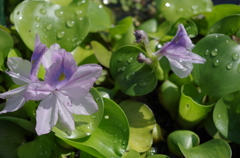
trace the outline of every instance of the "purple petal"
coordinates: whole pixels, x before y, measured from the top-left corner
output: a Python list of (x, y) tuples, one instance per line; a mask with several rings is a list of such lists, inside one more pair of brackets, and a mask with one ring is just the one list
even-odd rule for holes
[(27, 87), (25, 93), (24, 91), (24, 96), (26, 99), (27, 100), (41, 100), (45, 98), (46, 97), (51, 94), (52, 90), (53, 90), (52, 87), (51, 87), (43, 82), (36, 82), (34, 83), (30, 83)]
[(172, 70), (178, 77), (183, 78), (187, 77), (191, 72), (193, 68), (193, 67), (192, 63), (186, 62), (180, 62), (175, 60), (169, 59), (168, 59), (170, 63), (171, 68)]
[(44, 45), (44, 44), (40, 42), (40, 39), (38, 35), (36, 35), (35, 44), (34, 51), (32, 55), (31, 60), (32, 65), (31, 74), (30, 76), (32, 81), (38, 81), (37, 75), (38, 71), (38, 69), (40, 65), (41, 62), (40, 62), (44, 53), (48, 50), (47, 49), (46, 45)]
[(53, 56), (57, 55), (58, 53), (59, 48), (60, 50), (60, 44), (59, 46), (56, 42), (55, 44), (52, 44), (48, 50), (47, 48), (47, 50), (44, 54), (42, 58), (42, 63), (46, 70), (47, 69), (52, 65), (52, 64), (56, 62), (56, 60)]
[(71, 113), (78, 114), (89, 115), (93, 113), (97, 112), (98, 108), (98, 106), (92, 96), (88, 91), (83, 88), (82, 88), (77, 87), (66, 90), (60, 92), (65, 95), (68, 95), (72, 102), (72, 106), (66, 106), (66, 107)]
[[(25, 92), (21, 89), (20, 93), (18, 88), (17, 92), (16, 89), (15, 88), (15, 92), (16, 92), (18, 93), (16, 94), (7, 100), (5, 107), (0, 113), (0, 114), (4, 113), (11, 112), (15, 111), (19, 109), (24, 105), (26, 101), (24, 97), (23, 96), (23, 92)], [(8, 93), (12, 91), (7, 91), (9, 92), (5, 92)], [(0, 94), (2, 95), (5, 93)], [(6, 93), (5, 95), (7, 95)], [(1, 97), (2, 99), (2, 96)]]
[(8, 99), (16, 95), (21, 95), (21, 94), (27, 87), (27, 85), (23, 86), (22, 86), (11, 90), (4, 93), (2, 93), (0, 94), (0, 98), (4, 99)]
[[(7, 64), (10, 70), (15, 73), (22, 77), (27, 79), (28, 80), (23, 80), (16, 78), (13, 77), (12, 79), (15, 84), (19, 85), (23, 85), (29, 83), (31, 81), (30, 78), (31, 63), (27, 60), (21, 59), (23, 58), (16, 57), (12, 57), (8, 59)], [(28, 81), (28, 82), (25, 81), (29, 80)]]
[(36, 119), (37, 121), (36, 128), (35, 128), (38, 135), (46, 134), (50, 132), (53, 126), (55, 126), (56, 123), (58, 119), (58, 104), (57, 99), (55, 95), (51, 94), (41, 101), (38, 108), (36, 112)]
[(102, 67), (96, 64), (84, 64), (86, 65), (79, 66), (74, 74), (69, 81), (68, 84), (64, 85), (61, 89), (70, 89), (76, 87), (81, 87), (87, 89), (85, 90), (90, 90), (88, 89), (92, 88), (92, 87), (94, 83), (101, 74), (102, 72)]
[(52, 65), (47, 70), (45, 77), (45, 83), (49, 84), (49, 85), (54, 87), (55, 85), (56, 89), (58, 89), (69, 81), (69, 80), (73, 75), (76, 70), (77, 72), (77, 67), (75, 61), (72, 56), (69, 52), (64, 51), (63, 54), (63, 58), (62, 58), (57, 61)]

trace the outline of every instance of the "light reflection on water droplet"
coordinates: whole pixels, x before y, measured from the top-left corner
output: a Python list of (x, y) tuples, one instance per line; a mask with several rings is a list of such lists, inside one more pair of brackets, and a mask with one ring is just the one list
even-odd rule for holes
[(68, 19), (66, 23), (68, 27), (73, 27), (75, 25), (75, 21), (69, 20)]
[(147, 82), (143, 80), (139, 80), (137, 83), (139, 86), (144, 87), (147, 85)]
[(49, 30), (51, 30), (52, 26), (53, 25), (49, 24), (47, 26), (46, 24), (46, 29)]
[(218, 66), (219, 64), (219, 60), (217, 58), (213, 63), (214, 66)]
[(211, 51), (211, 55), (214, 57), (217, 56), (218, 52), (217, 48), (215, 48), (215, 49)]
[(64, 36), (65, 32), (63, 31), (61, 31), (57, 33), (57, 37), (60, 38), (62, 38)]
[(109, 116), (107, 115), (104, 116), (105, 119), (109, 119)]
[(209, 55), (209, 50), (206, 50), (205, 52), (205, 56)]
[(46, 14), (46, 10), (44, 9), (40, 9), (39, 12), (44, 15)]
[(231, 63), (230, 63), (225, 67), (229, 70), (231, 70), (233, 68), (233, 64)]
[(39, 22), (41, 20), (40, 17), (38, 17), (38, 16), (33, 19), (37, 22)]
[(232, 55), (232, 59), (236, 61), (239, 59), (239, 54), (235, 53), (233, 54)]
[(56, 16), (61, 17), (63, 16), (64, 12), (60, 10), (56, 10), (55, 13)]

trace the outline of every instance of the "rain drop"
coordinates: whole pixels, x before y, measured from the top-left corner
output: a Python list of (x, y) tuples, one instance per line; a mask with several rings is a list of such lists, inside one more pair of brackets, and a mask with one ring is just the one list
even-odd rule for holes
[(61, 31), (57, 33), (57, 37), (60, 38), (62, 38), (64, 36), (65, 32), (63, 31)]
[(96, 116), (94, 115), (90, 118), (94, 119)]
[(130, 73), (126, 75), (126, 80), (128, 80), (132, 79), (135, 74), (134, 72), (132, 73)]
[(214, 57), (219, 53), (216, 51), (218, 51), (216, 47), (215, 49), (211, 51), (211, 55)]
[(132, 62), (133, 58), (132, 57), (128, 59), (127, 62), (130, 63)]
[(234, 64), (230, 63), (225, 67), (229, 70), (231, 70), (233, 66), (233, 65)]
[(61, 17), (63, 16), (64, 12), (60, 10), (56, 10), (55, 13), (56, 16)]
[(117, 61), (120, 62), (122, 61), (122, 57), (120, 57), (122, 56), (118, 57)]
[(218, 66), (219, 64), (219, 60), (216, 59), (213, 63), (214, 66)]
[(100, 5), (99, 4), (99, 8), (102, 8), (104, 6)]
[(41, 20), (40, 17), (38, 17), (38, 16), (33, 19), (37, 22), (39, 22)]
[(20, 15), (19, 20), (22, 20), (22, 17)]
[(37, 28), (39, 28), (39, 25), (34, 26)]
[(40, 9), (40, 11), (39, 12), (44, 15), (46, 14), (46, 10), (44, 9)]
[(235, 53), (233, 54), (232, 55), (232, 59), (236, 61), (239, 59), (239, 54)]
[(221, 117), (220, 113), (217, 117), (219, 120)]
[(205, 52), (205, 56), (209, 55), (209, 50), (206, 50)]
[(218, 40), (218, 35), (216, 35), (215, 38), (215, 40)]
[(229, 40), (228, 40), (225, 41), (227, 45), (229, 42)]
[(165, 5), (166, 7), (170, 7), (171, 6), (170, 3), (166, 3)]
[(81, 21), (84, 19), (82, 17), (78, 19)]
[(76, 13), (76, 15), (80, 16), (78, 15), (82, 14), (82, 11), (80, 10), (78, 10), (74, 13)]
[(123, 71), (125, 71), (126, 67), (124, 66), (120, 69)]
[(52, 26), (53, 25), (49, 24), (47, 26), (46, 24), (46, 29), (49, 30), (51, 30)]
[(139, 80), (137, 84), (142, 87), (145, 87), (147, 84), (148, 83), (143, 80)]
[(107, 115), (104, 116), (105, 119), (109, 119), (109, 116)]
[(68, 19), (66, 23), (68, 27), (73, 27), (75, 23), (75, 21), (69, 20)]

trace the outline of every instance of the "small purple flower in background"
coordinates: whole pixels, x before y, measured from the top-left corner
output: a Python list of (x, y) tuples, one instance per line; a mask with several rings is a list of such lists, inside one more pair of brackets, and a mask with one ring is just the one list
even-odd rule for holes
[(77, 67), (72, 55), (61, 48), (58, 52), (58, 60), (47, 69), (44, 82), (37, 82), (29, 84), (29, 85), (24, 95), (27, 100), (42, 100), (39, 105), (37, 112), (37, 120), (36, 131), (38, 135), (46, 134), (50, 132), (53, 126), (55, 126), (57, 122), (59, 123), (68, 130), (75, 130), (74, 122), (72, 117), (72, 113), (77, 114), (89, 115), (97, 111), (98, 107), (92, 96), (88, 90), (92, 87), (94, 83), (101, 74), (102, 69), (99, 65), (95, 64), (88, 64), (81, 66)]

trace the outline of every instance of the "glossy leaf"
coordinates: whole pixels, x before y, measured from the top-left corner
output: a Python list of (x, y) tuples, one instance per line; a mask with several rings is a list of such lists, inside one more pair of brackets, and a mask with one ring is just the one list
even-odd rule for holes
[(60, 46), (68, 51), (72, 51), (78, 45), (79, 45), (89, 32), (89, 19), (85, 16), (87, 12), (88, 5), (88, 1), (75, 0), (67, 6), (62, 6), (45, 1), (24, 1), (17, 6), (11, 15), (11, 21), (14, 23), (17, 30), (26, 45), (32, 50), (33, 50), (34, 43), (36, 34), (40, 35), (41, 42), (45, 44), (49, 47), (51, 44), (56, 43), (60, 44)]
[(129, 95), (133, 96), (137, 96), (146, 94), (150, 92), (155, 88), (157, 83), (157, 79), (153, 70), (149, 66), (144, 63), (139, 63), (137, 60), (137, 56), (138, 56), (140, 52), (144, 52), (144, 51), (137, 47), (133, 46), (125, 46), (120, 48), (114, 52), (110, 61), (110, 70), (111, 74), (115, 80), (117, 85), (119, 86), (120, 90)]
[(61, 139), (72, 146), (91, 154), (99, 158), (112, 157), (121, 157), (124, 152), (126, 149), (128, 144), (129, 134), (129, 127), (127, 119), (124, 113), (120, 107), (115, 103), (109, 99), (103, 98), (104, 102), (104, 116), (101, 121), (97, 129), (89, 136), (83, 138), (71, 140), (72, 139), (67, 139), (60, 137)]
[(181, 91), (181, 97), (179, 105), (179, 115), (178, 120), (179, 122), (183, 127), (188, 129), (193, 127), (196, 125), (205, 118), (206, 118), (208, 114), (212, 109), (214, 105), (215, 104), (212, 104), (206, 105), (201, 102), (203, 100), (202, 96), (197, 90), (195, 86), (191, 84), (186, 84), (182, 86)]
[(4, 63), (5, 59), (7, 58), (8, 54), (13, 47), (13, 40), (10, 34), (5, 31), (1, 29), (0, 30), (0, 70), (5, 70)]
[(98, 105), (98, 111), (90, 115), (81, 115), (73, 114), (75, 124), (75, 128), (76, 128), (72, 133), (71, 135), (67, 135), (65, 132), (60, 129), (56, 127), (53, 128), (53, 130), (58, 137), (68, 138), (72, 139), (76, 139), (88, 136), (89, 135), (95, 131), (98, 126), (103, 116), (104, 106), (103, 100), (102, 99), (100, 95), (97, 91), (96, 89), (92, 88), (90, 91), (90, 92)]
[(125, 113), (128, 119), (130, 128), (130, 132), (129, 147), (139, 152), (146, 152), (152, 146), (153, 140), (152, 131), (155, 126), (156, 122), (153, 114), (149, 107), (143, 103), (129, 100), (128, 100), (119, 104)]
[(223, 140), (219, 139), (215, 139), (211, 140), (198, 146), (191, 148), (186, 148), (179, 144), (179, 148), (180, 148), (183, 154), (186, 158), (198, 158), (202, 157), (203, 158), (208, 157), (215, 158), (219, 157), (226, 158), (231, 158), (232, 152), (231, 154), (231, 149), (227, 142)]
[(138, 28), (138, 30), (143, 30), (147, 33), (153, 33), (157, 31), (157, 23), (156, 19), (150, 19), (141, 24)]
[(110, 59), (112, 55), (112, 53), (105, 48), (102, 44), (96, 41), (92, 41), (91, 44), (93, 48), (94, 53), (99, 62), (104, 66), (108, 68), (109, 68)]
[(150, 156), (146, 157), (148, 158), (171, 158), (169, 156), (158, 154)]
[(135, 150), (131, 149), (127, 150), (126, 150), (122, 157), (123, 158), (141, 158), (139, 153)]
[(240, 89), (240, 63), (239, 56), (240, 48), (239, 44), (234, 41), (228, 36), (220, 34), (213, 34), (208, 36), (207, 36), (200, 40), (196, 45), (193, 50), (193, 52), (201, 56), (206, 59), (205, 64), (196, 64), (193, 69), (192, 74), (195, 81), (201, 89), (203, 93), (219, 98), (227, 94)]
[(204, 12), (210, 12), (212, 8), (213, 4), (211, 0), (193, 1), (186, 0), (182, 0), (180, 4), (178, 0), (161, 0), (159, 4), (158, 8), (163, 15), (165, 19), (169, 21), (173, 24), (175, 22), (180, 18), (188, 18), (196, 14), (198, 14)]
[(238, 89), (238, 91), (231, 93), (223, 97), (216, 103), (213, 114), (213, 118), (215, 125), (219, 131), (223, 136), (229, 140), (237, 143), (240, 144), (240, 139), (238, 135), (239, 135), (240, 129), (240, 109), (239, 105), (240, 97), (240, 92)]
[(185, 130), (177, 130), (171, 133), (170, 133), (167, 139), (167, 143), (170, 151), (176, 155), (181, 156), (183, 155), (178, 145), (179, 144), (183, 146), (185, 148), (190, 148), (196, 146), (200, 143), (200, 139), (199, 139), (198, 135), (191, 131)]
[(115, 36), (127, 33), (127, 32), (132, 25), (133, 21), (132, 22), (132, 17), (128, 17), (124, 18), (118, 22), (117, 23), (117, 24), (109, 29), (112, 36)]
[(235, 34), (236, 34), (236, 33), (240, 28), (240, 15), (233, 15), (225, 17), (218, 21), (210, 28), (209, 29), (208, 33), (207, 34), (221, 33), (226, 35), (231, 36)]

